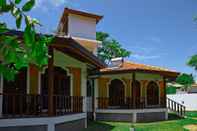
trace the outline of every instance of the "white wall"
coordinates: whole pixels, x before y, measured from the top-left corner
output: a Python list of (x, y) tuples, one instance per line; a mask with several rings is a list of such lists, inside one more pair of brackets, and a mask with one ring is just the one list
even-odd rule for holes
[(69, 14), (68, 23), (68, 34), (75, 37), (79, 37), (91, 39), (95, 40), (96, 38), (96, 19), (86, 17), (72, 14)]
[(185, 107), (186, 105), (186, 110), (190, 111), (195, 110), (197, 111), (197, 94), (176, 94), (172, 95), (167, 95), (167, 97), (179, 103), (184, 105)]

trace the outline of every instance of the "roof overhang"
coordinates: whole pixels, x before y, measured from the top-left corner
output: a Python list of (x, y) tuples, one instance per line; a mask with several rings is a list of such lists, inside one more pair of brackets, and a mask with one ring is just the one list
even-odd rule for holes
[(65, 15), (67, 15), (71, 14), (78, 15), (91, 18), (96, 19), (96, 23), (98, 23), (103, 17), (104, 16), (93, 14), (94, 13), (90, 13), (82, 11), (72, 9), (68, 8), (65, 8), (64, 11), (62, 18), (64, 18)]
[(157, 74), (163, 76), (167, 78), (175, 78), (181, 73), (176, 72), (164, 71), (158, 71), (150, 70), (136, 69), (129, 69), (125, 70), (117, 70), (103, 71), (97, 72), (97, 74), (102, 75), (116, 74), (120, 74), (133, 73), (138, 73), (136, 72), (142, 73)]
[[(45, 34), (45, 36), (50, 36), (55, 37), (50, 45), (52, 47), (70, 56), (79, 60), (80, 61), (84, 62), (93, 67), (99, 69), (107, 67), (105, 66), (107, 65), (100, 60), (92, 53), (79, 44), (79, 43), (70, 37), (62, 37), (58, 36), (48, 35)], [(23, 38), (23, 33), (22, 31), (10, 30), (10, 31), (3, 34), (10, 35), (14, 35), (21, 39)], [(44, 35), (42, 34), (36, 34), (39, 35)]]
[(92, 53), (86, 49), (75, 40), (71, 38), (68, 38), (56, 36), (54, 39), (53, 44), (51, 46), (56, 49), (75, 58), (81, 61), (88, 63), (90, 65), (96, 66), (95, 67), (100, 69), (106, 67), (106, 64), (104, 63), (100, 60)]

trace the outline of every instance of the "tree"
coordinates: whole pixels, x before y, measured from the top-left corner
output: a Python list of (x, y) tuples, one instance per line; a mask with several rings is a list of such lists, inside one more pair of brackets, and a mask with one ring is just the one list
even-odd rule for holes
[(189, 88), (194, 82), (194, 79), (192, 74), (189, 75), (184, 73), (180, 75), (179, 75), (176, 80), (177, 83), (184, 85), (185, 89), (185, 90)]
[(126, 58), (124, 57), (129, 57), (131, 53), (132, 52), (125, 50), (127, 49), (122, 48), (121, 44), (117, 41), (116, 40), (111, 38), (108, 33), (101, 32), (97, 32), (96, 34), (96, 38), (97, 40), (102, 42), (102, 44), (98, 49), (98, 57), (103, 61), (109, 64), (109, 63), (112, 58), (121, 57)]
[(0, 69), (0, 75), (3, 75), (3, 77), (9, 80), (13, 80), (15, 75), (19, 71), (23, 68), (28, 66), (29, 64), (33, 64), (40, 68), (44, 65), (47, 64), (48, 58), (48, 45), (51, 41), (53, 37), (48, 37), (40, 34), (38, 35), (35, 28), (36, 26), (40, 25), (39, 21), (27, 15), (28, 12), (33, 8), (35, 4), (35, 0), (29, 0), (25, 3), (23, 5), (22, 0), (0, 0), (0, 16), (5, 14), (6, 13), (11, 14), (15, 20), (16, 26), (17, 29), (21, 29), (21, 24), (24, 20), (25, 25), (24, 28), (24, 32), (21, 39), (19, 36), (15, 35), (8, 35), (8, 32), (10, 32), (9, 27), (7, 27), (6, 23), (1, 20), (0, 23), (0, 62), (1, 60)]
[(187, 63), (187, 65), (191, 66), (192, 67), (197, 71), (197, 54), (196, 54), (192, 56)]

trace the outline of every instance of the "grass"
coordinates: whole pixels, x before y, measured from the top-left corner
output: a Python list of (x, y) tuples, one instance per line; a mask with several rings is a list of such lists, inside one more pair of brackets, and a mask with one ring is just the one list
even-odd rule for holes
[(134, 126), (136, 129), (136, 131), (185, 131), (187, 130), (183, 128), (185, 127), (183, 126), (193, 124), (197, 124), (197, 120), (196, 120), (191, 117), (188, 117), (184, 119), (177, 118), (175, 119), (171, 119), (167, 121), (155, 122), (150, 123), (146, 123), (134, 124)]
[(135, 124), (119, 122), (103, 122), (105, 121), (92, 122), (90, 123), (88, 129), (83, 130), (86, 131), (129, 131), (129, 128), (133, 126), (134, 126), (136, 131), (185, 131), (187, 130), (183, 128), (185, 127), (183, 126), (193, 124), (197, 124), (197, 112), (186, 112), (187, 118), (183, 119), (179, 118), (172, 114), (169, 115), (169, 120), (167, 121), (163, 121), (147, 123), (139, 123)]
[(195, 111), (189, 111), (191, 112), (186, 112), (186, 114), (188, 117), (197, 118), (197, 112)]

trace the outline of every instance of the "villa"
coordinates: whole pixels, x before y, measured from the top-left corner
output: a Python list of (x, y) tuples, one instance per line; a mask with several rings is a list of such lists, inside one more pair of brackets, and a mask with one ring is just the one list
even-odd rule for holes
[[(54, 37), (54, 41), (49, 47), (49, 55), (51, 56), (48, 61), (48, 65), (45, 66), (42, 71), (38, 70), (34, 65), (29, 65), (29, 67), (22, 69), (13, 82), (8, 82), (1, 77), (0, 82), (0, 131), (56, 131), (77, 131), (87, 127), (87, 119), (102, 120), (119, 121), (142, 122), (162, 120), (168, 119), (166, 101), (166, 79), (171, 78), (177, 78), (178, 72), (158, 67), (135, 63), (119, 58), (112, 60), (112, 65), (108, 66), (97, 58), (97, 50), (101, 42), (96, 40), (96, 26), (102, 18), (101, 16), (81, 11), (65, 8), (62, 16), (60, 20), (57, 33)], [(21, 36), (24, 32), (12, 31), (8, 34), (13, 35)]]

